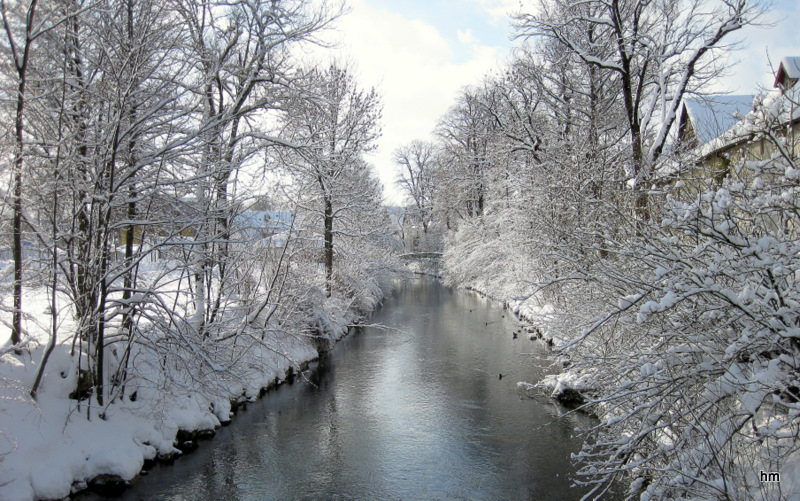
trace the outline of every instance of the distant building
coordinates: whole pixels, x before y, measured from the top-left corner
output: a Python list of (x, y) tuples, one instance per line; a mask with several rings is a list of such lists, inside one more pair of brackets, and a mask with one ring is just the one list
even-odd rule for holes
[(289, 235), (294, 223), (294, 217), (293, 213), (286, 211), (245, 211), (235, 216), (233, 220), (232, 229), (239, 234), (234, 238), (248, 241), (270, 239), (274, 241), (272, 246), (282, 246)]
[[(229, 223), (230, 237), (231, 243), (247, 243), (281, 249), (292, 235), (294, 215), (290, 212), (282, 211), (246, 211), (235, 215)], [(141, 245), (143, 237), (145, 248), (158, 248), (157, 252), (152, 254), (152, 260), (169, 259), (171, 244), (193, 239), (196, 233), (196, 227), (193, 223), (198, 222), (198, 217), (193, 215), (190, 204), (184, 204), (178, 209), (171, 209), (170, 218), (164, 218), (154, 221), (138, 222), (133, 228), (133, 245)], [(126, 246), (128, 231), (124, 226), (119, 233), (120, 246)], [(124, 250), (118, 248), (121, 257)]]
[(786, 57), (781, 59), (773, 87), (780, 89), (783, 94), (788, 90), (792, 89), (800, 77), (800, 57)]
[[(193, 223), (196, 219), (194, 204), (194, 198), (190, 196), (185, 196), (176, 201), (168, 197), (155, 196), (147, 214), (138, 214), (133, 222), (133, 245), (141, 245), (144, 239), (145, 245), (156, 245), (168, 241), (178, 241), (192, 238), (196, 235)], [(120, 228), (118, 233), (119, 245), (124, 247), (127, 243), (129, 223), (119, 222), (117, 224)], [(127, 220), (127, 215), (119, 211), (115, 216), (119, 220)]]
[(693, 155), (692, 163), (678, 168), (673, 166), (661, 172), (661, 186), (680, 178), (685, 184), (709, 178), (719, 183), (730, 175), (732, 166), (740, 167), (745, 160), (755, 161), (770, 159), (776, 152), (775, 141), (783, 142), (785, 154), (796, 156), (800, 153), (798, 142), (798, 125), (800, 121), (800, 86), (795, 85), (800, 78), (800, 57), (788, 57), (782, 59), (775, 75), (774, 90), (765, 95), (753, 96), (711, 96), (701, 99), (687, 99), (682, 108), (678, 125), (678, 144)]

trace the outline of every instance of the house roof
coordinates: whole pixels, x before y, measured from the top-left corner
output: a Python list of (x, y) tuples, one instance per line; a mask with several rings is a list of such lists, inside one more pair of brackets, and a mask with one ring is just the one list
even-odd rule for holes
[(786, 78), (794, 80), (800, 79), (800, 57), (784, 57), (781, 61), (775, 78), (774, 87), (777, 88), (783, 83)]
[(714, 95), (687, 99), (685, 103), (685, 107), (691, 120), (695, 135), (699, 144), (705, 144), (720, 136), (731, 128), (743, 117), (753, 110), (754, 95)]
[(800, 85), (783, 92), (779, 90), (772, 90), (764, 96), (758, 96), (755, 101), (754, 110), (748, 113), (724, 134), (701, 146), (699, 152), (702, 158), (744, 142), (750, 141), (754, 133), (775, 128), (777, 126), (797, 122), (800, 118), (800, 106), (795, 105), (800, 97)]

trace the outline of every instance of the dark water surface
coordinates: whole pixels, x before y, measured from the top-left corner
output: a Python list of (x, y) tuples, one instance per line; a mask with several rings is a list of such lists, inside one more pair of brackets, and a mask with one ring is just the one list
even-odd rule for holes
[(574, 428), (592, 423), (580, 414), (558, 419), (565, 411), (547, 399), (521, 398), (516, 389), (517, 381), (537, 381), (548, 367), (544, 347), (524, 336), (511, 338), (517, 323), (496, 304), (466, 292), (453, 291), (430, 279), (404, 281), (370, 320), (389, 328), (362, 327), (343, 340), (307, 374), (312, 384), (302, 380), (280, 387), (239, 413), (231, 426), (221, 429), (213, 440), (201, 443), (200, 448), (169, 466), (158, 466), (124, 493), (122, 499), (220, 500), (301, 499), (579, 499), (583, 491), (570, 486), (573, 469), (568, 456), (579, 449), (580, 442), (572, 437)]

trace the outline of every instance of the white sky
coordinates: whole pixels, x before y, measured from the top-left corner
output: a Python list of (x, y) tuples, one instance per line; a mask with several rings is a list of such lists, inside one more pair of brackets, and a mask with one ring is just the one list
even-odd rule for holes
[[(337, 45), (333, 52), (325, 51), (323, 57), (342, 57), (354, 63), (362, 88), (376, 87), (383, 98), (383, 134), (376, 152), (367, 158), (375, 167), (384, 185), (386, 202), (391, 205), (401, 205), (402, 198), (394, 183), (397, 170), (391, 158), (395, 149), (416, 139), (429, 139), (437, 121), (455, 101), (458, 91), (464, 86), (477, 83), (489, 72), (497, 69), (508, 59), (513, 42), (509, 39), (512, 32), (508, 14), (531, 2), (523, 0), (349, 0), (350, 12), (337, 23), (337, 30), (326, 34), (324, 38)], [(768, 19), (776, 24), (770, 28), (747, 28), (738, 33), (746, 42), (745, 48), (734, 56), (730, 75), (721, 85), (734, 93), (747, 94), (758, 92), (758, 85), (772, 87), (767, 53), (775, 66), (784, 55), (800, 56), (800, 39), (797, 24), (800, 19), (800, 3), (796, 0), (776, 0)]]

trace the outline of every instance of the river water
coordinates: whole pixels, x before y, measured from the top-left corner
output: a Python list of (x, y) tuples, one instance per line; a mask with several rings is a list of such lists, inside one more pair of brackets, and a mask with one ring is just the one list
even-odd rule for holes
[(574, 469), (568, 457), (579, 450), (580, 441), (573, 436), (575, 427), (592, 425), (590, 418), (570, 413), (547, 398), (523, 398), (516, 389), (517, 381), (536, 381), (549, 369), (544, 346), (523, 336), (512, 338), (518, 323), (497, 304), (467, 292), (453, 291), (428, 278), (403, 282), (369, 320), (385, 328), (365, 327), (355, 330), (311, 368), (305, 379), (272, 391), (239, 413), (231, 425), (220, 430), (215, 438), (170, 466), (158, 466), (123, 493), (122, 499), (220, 500), (251, 499), (579, 499), (584, 490), (570, 487)]

